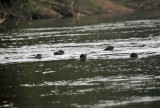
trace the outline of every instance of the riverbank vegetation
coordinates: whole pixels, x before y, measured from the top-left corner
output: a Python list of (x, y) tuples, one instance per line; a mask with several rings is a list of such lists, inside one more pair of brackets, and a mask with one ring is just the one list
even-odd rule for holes
[(77, 18), (82, 16), (95, 15), (104, 14), (111, 15), (126, 14), (135, 12), (140, 11), (145, 11), (160, 10), (160, 1), (158, 0), (0, 0), (0, 23), (1, 23), (5, 21), (24, 20), (40, 19), (49, 18), (58, 18), (73, 17)]

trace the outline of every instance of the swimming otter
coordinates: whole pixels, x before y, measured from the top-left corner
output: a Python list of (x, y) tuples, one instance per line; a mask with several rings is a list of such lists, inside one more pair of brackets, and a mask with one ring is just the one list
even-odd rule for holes
[(105, 51), (114, 50), (114, 46), (109, 46), (105, 49), (103, 50)]
[(88, 55), (84, 54), (81, 54), (80, 57), (81, 62), (82, 61), (86, 61), (86, 56)]
[(42, 54), (37, 54), (35, 58), (37, 59), (41, 59), (42, 58)]
[(138, 58), (138, 54), (136, 53), (131, 53), (130, 56), (132, 58)]
[(59, 52), (54, 52), (54, 55), (63, 55), (64, 53), (64, 51), (62, 50), (57, 51)]

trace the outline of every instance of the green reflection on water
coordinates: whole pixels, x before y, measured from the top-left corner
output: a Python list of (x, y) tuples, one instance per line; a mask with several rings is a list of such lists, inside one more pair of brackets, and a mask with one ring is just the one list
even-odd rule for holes
[[(70, 105), (75, 103), (81, 105), (88, 105), (97, 104), (98, 101), (103, 100), (111, 100), (117, 102), (129, 100), (133, 97), (137, 97), (150, 96), (159, 96), (159, 84), (160, 78), (156, 79), (156, 76), (159, 76), (159, 60), (160, 56), (155, 56), (144, 59), (136, 60), (127, 59), (109, 60), (90, 60), (86, 62), (81, 62), (77, 60), (55, 61), (39, 62), (15, 64), (9, 64), (1, 65), (1, 95), (4, 101), (11, 102), (20, 107), (52, 107), (54, 106), (58, 108), (63, 107), (71, 107)], [(52, 73), (43, 73), (48, 72), (52, 69)], [(135, 84), (130, 83), (134, 80)], [(46, 82), (51, 82), (51, 84), (44, 83)], [(22, 86), (27, 84), (31, 86)], [(126, 107), (130, 106), (129, 103)], [(134, 107), (137, 104), (133, 104)], [(156, 104), (155, 107), (160, 104)], [(136, 81), (141, 81), (139, 82), (136, 83)], [(145, 104), (142, 106), (146, 106)]]

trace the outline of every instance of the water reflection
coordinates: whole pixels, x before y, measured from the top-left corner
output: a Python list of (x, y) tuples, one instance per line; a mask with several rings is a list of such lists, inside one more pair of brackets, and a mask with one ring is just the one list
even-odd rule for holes
[[(29, 28), (13, 29), (9, 32), (5, 32), (0, 33), (0, 96), (3, 100), (0, 103), (0, 107), (27, 107), (36, 108), (34, 107), (50, 108), (54, 107), (59, 108), (71, 107), (76, 108), (95, 108), (114, 107), (123, 108), (136, 107), (140, 108), (144, 107), (151, 108), (159, 108), (160, 102), (160, 73), (159, 75), (160, 67), (159, 68), (160, 60), (160, 19), (155, 19), (153, 20), (147, 20), (127, 21), (119, 22), (101, 23), (88, 25), (72, 26), (55, 27)], [(80, 62), (79, 58), (80, 54), (87, 54), (87, 62)], [(139, 54), (139, 59), (130, 59), (130, 53), (135, 52)], [(108, 45), (113, 45), (115, 49), (112, 51), (103, 51)], [(54, 55), (55, 52), (59, 50), (64, 50), (65, 54), (63, 55)], [(43, 54), (42, 59), (33, 59), (38, 54)]]
[[(11, 103), (14, 103), (18, 106), (25, 106), (29, 107), (36, 106), (46, 106), (50, 107), (55, 105), (55, 107), (65, 107), (64, 104), (65, 102), (68, 106), (81, 107), (107, 107), (116, 106), (120, 107), (125, 105), (127, 107), (128, 105), (140, 103), (157, 102), (160, 100), (159, 95), (160, 80), (159, 67), (159, 56), (152, 56), (154, 57), (144, 58), (140, 60), (127, 60), (123, 59), (111, 60), (92, 60), (85, 62), (80, 62), (75, 60), (39, 62), (15, 64), (1, 64), (1, 77), (1, 97), (3, 93), (3, 97), (4, 101), (9, 100), (8, 105)], [(69, 102), (63, 99), (69, 99)], [(40, 104), (43, 99), (43, 104)], [(17, 100), (13, 99), (17, 98)], [(82, 102), (81, 97), (83, 100)], [(147, 62), (150, 61), (150, 63)]]
[(98, 102), (98, 104), (92, 105), (82, 105), (72, 104), (72, 106), (80, 108), (98, 108), (113, 107), (117, 107), (117, 106), (121, 107), (122, 105), (122, 107), (127, 105), (134, 106), (131, 104), (139, 104), (146, 103), (150, 103), (154, 101), (160, 101), (160, 97), (155, 97), (157, 96), (153, 97), (145, 96), (147, 97), (130, 97), (132, 98), (125, 101), (121, 101), (117, 102), (119, 101), (107, 100), (103, 101), (103, 100)]
[[(37, 61), (31, 57), (40, 53), (44, 55), (42, 61), (55, 60), (74, 59), (78, 59), (81, 53), (85, 53), (88, 55), (88, 59), (110, 59), (129, 58), (129, 53), (136, 52), (140, 54), (140, 58), (143, 57), (147, 57), (151, 55), (160, 55), (160, 46), (159, 48), (160, 40), (160, 36), (158, 32), (160, 26), (159, 19), (157, 20), (148, 20), (130, 21), (114, 23), (104, 23), (95, 25), (85, 26), (72, 27), (48, 28), (34, 28), (14, 30), (14, 32), (10, 34), (1, 34), (1, 50), (0, 48), (1, 54), (0, 63), (20, 62)], [(54, 56), (52, 53), (58, 49), (63, 49), (67, 53), (63, 56)], [(108, 45), (115, 45), (115, 51), (109, 52), (104, 52), (103, 49)], [(116, 35), (117, 39), (111, 39), (115, 37)], [(125, 36), (130, 38), (124, 38)], [(138, 38), (136, 38), (138, 34)]]

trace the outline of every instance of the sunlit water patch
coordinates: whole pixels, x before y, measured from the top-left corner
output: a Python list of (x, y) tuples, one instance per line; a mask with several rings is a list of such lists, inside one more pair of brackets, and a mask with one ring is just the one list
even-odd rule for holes
[[(160, 54), (160, 36), (155, 36), (157, 37), (138, 38), (120, 39), (106, 40), (98, 41), (90, 43), (84, 42), (86, 43), (67, 43), (47, 44), (43, 44), (37, 45), (25, 46), (18, 48), (0, 48), (0, 63), (20, 62), (25, 62), (40, 61), (57, 60), (76, 59), (78, 60), (79, 59), (79, 55), (83, 53), (87, 54), (87, 59), (120, 59), (129, 58), (130, 54), (130, 53), (134, 52), (139, 54), (139, 58), (141, 58)], [(115, 47), (114, 51), (103, 51), (108, 45), (112, 45)], [(54, 55), (53, 53), (59, 50), (64, 50), (65, 54), (63, 55)], [(41, 60), (38, 60), (34, 58), (37, 54), (42, 54), (43, 56)]]

